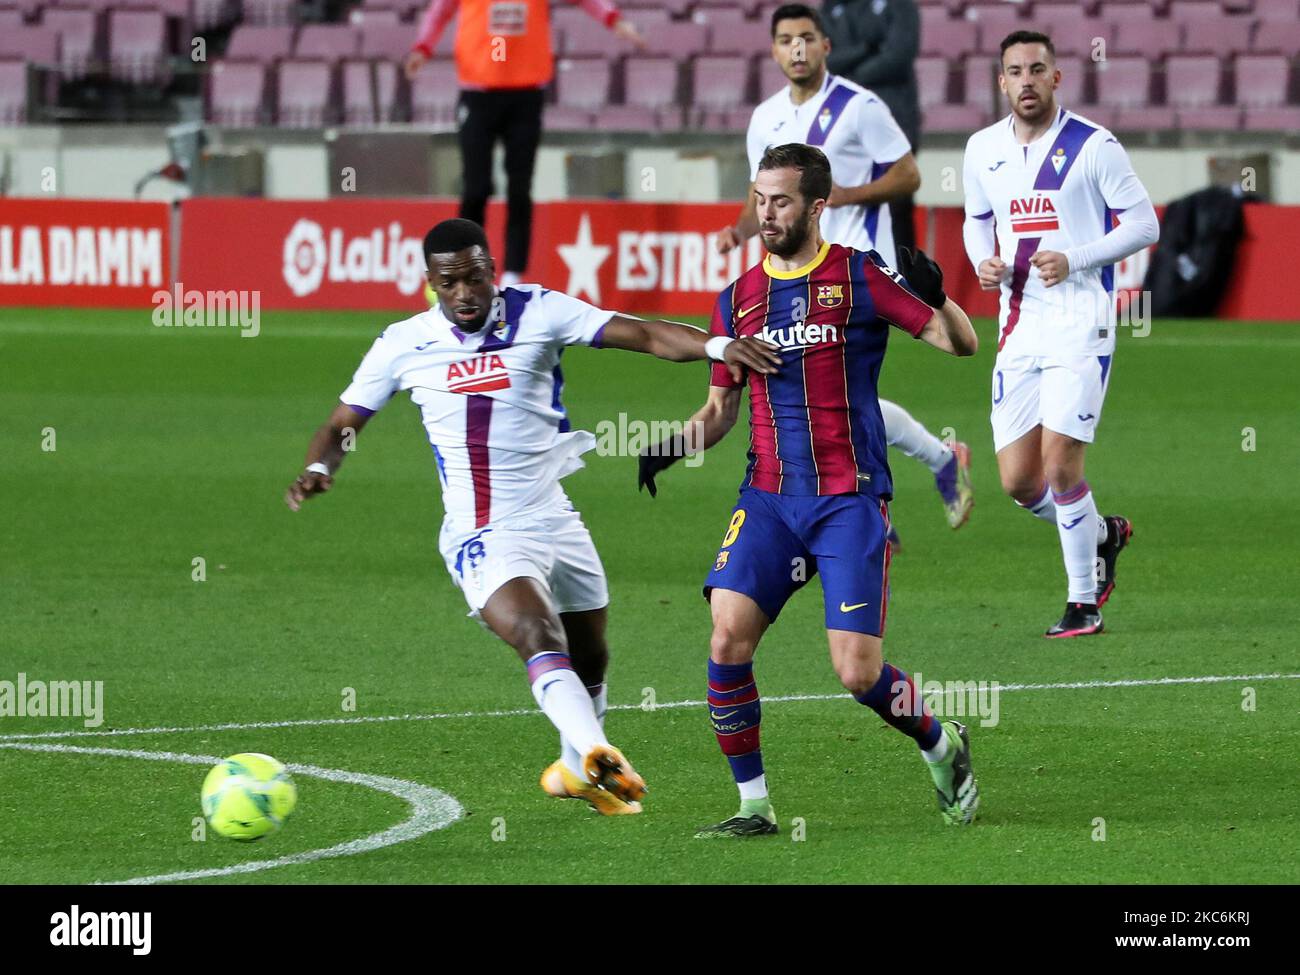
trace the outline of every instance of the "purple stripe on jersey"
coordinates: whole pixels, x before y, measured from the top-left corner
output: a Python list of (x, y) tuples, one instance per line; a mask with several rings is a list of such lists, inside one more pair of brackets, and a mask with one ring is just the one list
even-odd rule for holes
[(552, 408), (561, 414), (558, 430), (562, 434), (570, 431), (571, 425), (565, 409), (562, 403), (562, 393), (564, 382), (561, 366), (557, 363), (553, 370), (553, 391)]
[(1108, 355), (1097, 356), (1101, 367), (1101, 380), (1104, 389), (1107, 380), (1109, 369), (1111, 364), (1112, 356)]
[[(835, 85), (825, 97), (821, 108), (810, 125), (805, 143), (811, 146), (820, 146), (824, 144), (837, 120), (850, 100), (859, 93), (843, 85)], [(820, 121), (826, 116), (824, 125)]]
[[(866, 208), (864, 218), (865, 228), (873, 248), (875, 247), (881, 204), (873, 204)], [(870, 178), (871, 183), (878, 180), (890, 169), (894, 163), (873, 163)]]
[(508, 348), (513, 344), (519, 328), (519, 323), (526, 304), (532, 297), (534, 293), (505, 287), (498, 292), (498, 297), (504, 299), (504, 313), (501, 320), (506, 327), (504, 335), (498, 335), (501, 325), (497, 325), (480, 346), (479, 352), (496, 352)]
[(1014, 261), (1007, 321), (1000, 335), (998, 346), (999, 352), (1003, 347), (1007, 339), (1017, 326), (1020, 317), (1024, 291), (1030, 271), (1029, 259), (1037, 250), (1042, 238), (1020, 238)]
[(607, 321), (605, 324), (600, 327), (594, 335), (590, 343), (592, 348), (602, 348), (602, 341), (603, 333), (608, 323)]
[(972, 218), (978, 220), (983, 220), (992, 218), (994, 216), (994, 212), (992, 209), (981, 214), (976, 215), (972, 215)]
[[(1101, 279), (1103, 288), (1109, 296), (1113, 293), (1114, 285), (1114, 265), (1110, 264), (1101, 268)], [(1114, 229), (1115, 223), (1114, 218), (1117, 212), (1107, 207), (1103, 211), (1103, 236), (1110, 233)]]
[(467, 398), (466, 445), (470, 464), (475, 506), (475, 527), (482, 527), (490, 521), (491, 492), (489, 434), (492, 410), (494, 401), (491, 397), (479, 394), (468, 394)]
[(376, 411), (359, 405), (351, 404), (345, 402), (343, 405), (347, 406), (351, 409), (360, 414), (367, 417), (373, 416)]
[(431, 444), (435, 457), (436, 465), (443, 485), (447, 484), (444, 459), (439, 450), (436, 444)]
[[(1098, 130), (1094, 127), (1077, 119), (1069, 119), (1063, 127), (1039, 170), (1034, 186), (1035, 190), (1059, 190), (1074, 163), (1079, 156), (1087, 139)], [(1058, 170), (1051, 160), (1059, 155), (1064, 159)]]

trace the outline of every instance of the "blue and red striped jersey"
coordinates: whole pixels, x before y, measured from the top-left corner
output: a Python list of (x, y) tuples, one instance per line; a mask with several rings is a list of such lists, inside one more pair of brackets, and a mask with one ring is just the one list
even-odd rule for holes
[[(886, 499), (892, 497), (892, 480), (887, 460), (884, 427), (878, 401), (877, 384), (891, 324), (917, 337), (934, 313), (874, 251), (862, 251), (826, 242), (809, 264), (789, 272), (772, 268), (769, 258), (747, 271), (719, 295), (712, 317), (711, 334), (736, 337), (755, 336), (781, 348), (782, 367), (775, 375), (748, 374), (751, 437), (748, 468), (742, 485), (775, 493), (804, 496), (865, 493)], [(713, 364), (712, 386), (738, 388), (723, 364)]]

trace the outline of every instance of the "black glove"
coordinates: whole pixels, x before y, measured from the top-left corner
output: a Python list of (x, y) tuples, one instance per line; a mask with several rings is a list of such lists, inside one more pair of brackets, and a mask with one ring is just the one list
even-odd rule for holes
[(943, 289), (943, 274), (941, 268), (922, 250), (913, 251), (904, 246), (899, 248), (898, 255), (899, 271), (909, 285), (924, 302), (937, 309), (941, 309), (948, 299)]
[(648, 488), (651, 498), (658, 496), (655, 477), (686, 454), (683, 436), (677, 435), (653, 448), (653, 452), (644, 452), (639, 456), (638, 471), (638, 490)]

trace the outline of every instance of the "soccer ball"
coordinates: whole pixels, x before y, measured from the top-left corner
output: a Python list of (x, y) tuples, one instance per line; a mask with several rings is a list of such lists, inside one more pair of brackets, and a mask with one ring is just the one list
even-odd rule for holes
[(297, 791), (283, 764), (268, 755), (253, 753), (240, 753), (227, 758), (210, 770), (203, 783), (201, 797), (203, 813), (214, 831), (227, 838), (242, 841), (256, 840), (277, 831), (296, 805)]

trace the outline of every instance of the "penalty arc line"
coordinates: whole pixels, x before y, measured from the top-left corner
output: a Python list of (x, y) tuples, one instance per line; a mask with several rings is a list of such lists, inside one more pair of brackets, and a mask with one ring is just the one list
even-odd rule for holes
[[(138, 727), (104, 730), (73, 730), (0, 735), (0, 743), (62, 739), (283, 729), (301, 727), (318, 727), (460, 719), (538, 716), (543, 713), (536, 709), (520, 709), (448, 712), (251, 722), (236, 722), (189, 726)], [(1022, 692), (1152, 687), (1226, 683), (1252, 681), (1300, 680), (1300, 672), (1243, 675), (1219, 675), (1047, 683), (997, 684), (999, 692)], [(833, 694), (799, 694), (763, 696), (763, 704), (846, 700), (853, 698), (849, 693)], [(608, 705), (610, 711), (653, 711), (705, 706), (705, 700), (680, 700), (647, 706), (640, 704)]]
[[(286, 769), (295, 774), (329, 781), (361, 786), (392, 795), (405, 801), (410, 808), (410, 816), (396, 825), (361, 838), (318, 849), (291, 854), (272, 859), (246, 862), (223, 867), (181, 871), (137, 877), (108, 883), (131, 885), (144, 885), (231, 876), (365, 853), (411, 840), (446, 827), (463, 817), (464, 809), (454, 797), (436, 788), (397, 778), (301, 764), (287, 764)], [(6, 742), (0, 748), (32, 752), (107, 756), (210, 766), (220, 763), (221, 757), (162, 751), (148, 751), (64, 745)]]

